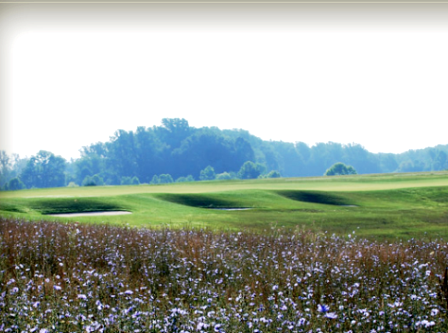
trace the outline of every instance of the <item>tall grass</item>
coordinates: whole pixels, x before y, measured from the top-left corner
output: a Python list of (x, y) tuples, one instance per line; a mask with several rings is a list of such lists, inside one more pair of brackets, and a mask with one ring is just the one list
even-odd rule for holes
[(185, 228), (181, 230), (160, 229), (156, 230), (112, 227), (104, 225), (63, 224), (44, 222), (30, 222), (2, 218), (0, 222), (0, 331), (11, 332), (308, 332), (447, 332), (447, 305), (448, 288), (444, 276), (448, 253), (448, 244), (440, 241), (416, 241), (382, 243), (349, 237), (342, 237), (299, 231), (267, 230), (264, 234), (223, 232)]

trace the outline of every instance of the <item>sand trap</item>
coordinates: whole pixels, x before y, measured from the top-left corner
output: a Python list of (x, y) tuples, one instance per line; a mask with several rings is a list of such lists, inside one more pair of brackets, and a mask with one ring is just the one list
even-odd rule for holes
[(73, 198), (73, 196), (65, 195), (45, 195), (43, 196), (27, 196), (22, 198)]
[(131, 212), (123, 211), (101, 211), (97, 212), (93, 212), (75, 213), (55, 214), (48, 214), (48, 216), (63, 217), (73, 217), (92, 216), (102, 216), (121, 215), (132, 214)]
[(242, 208), (210, 208), (208, 209), (218, 210), (233, 211), (245, 210), (249, 210), (253, 208), (246, 208), (240, 207)]

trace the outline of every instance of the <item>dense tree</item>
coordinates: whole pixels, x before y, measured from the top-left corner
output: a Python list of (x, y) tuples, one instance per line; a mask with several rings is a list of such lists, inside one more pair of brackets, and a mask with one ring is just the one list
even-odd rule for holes
[(194, 181), (194, 179), (192, 175), (189, 175), (186, 177), (183, 176), (176, 179), (176, 182), (190, 182)]
[(156, 135), (156, 131), (153, 129), (147, 129), (144, 127), (138, 127), (135, 136), (135, 157), (137, 172), (136, 176), (137, 176), (141, 182), (149, 183), (153, 175), (170, 171), (165, 167), (170, 164), (168, 146), (161, 141), (161, 138)]
[(333, 165), (328, 169), (327, 170), (324, 175), (326, 176), (345, 175), (350, 175), (357, 174), (356, 170), (351, 166), (348, 166), (343, 163), (338, 162)]
[(98, 174), (96, 174), (92, 176), (92, 180), (97, 186), (101, 186), (104, 185), (104, 181), (102, 177)]
[[(304, 161), (293, 143), (281, 142), (270, 142), (272, 149), (276, 152), (278, 168), (274, 169), (279, 171), (282, 174), (287, 177), (291, 177), (298, 174), (304, 174), (305, 170), (305, 166)], [(268, 170), (272, 170), (267, 166), (266, 166)]]
[(14, 190), (20, 190), (26, 188), (25, 184), (18, 178), (16, 177), (12, 179), (8, 182), (6, 189), (7, 190), (13, 191)]
[(135, 176), (131, 178), (132, 177), (126, 177), (126, 176), (121, 178), (121, 185), (139, 185), (140, 183), (139, 179)]
[(380, 163), (377, 157), (370, 153), (362, 146), (358, 144), (349, 144), (343, 147), (343, 152), (344, 156), (341, 160), (346, 163), (351, 165), (358, 171), (356, 172), (364, 174), (371, 173), (377, 173), (381, 172)]
[(241, 179), (254, 179), (258, 177), (262, 174), (262, 170), (263, 166), (260, 164), (256, 164), (250, 161), (246, 161), (241, 167), (238, 173), (238, 177)]
[(96, 186), (95, 182), (93, 181), (91, 176), (87, 175), (84, 179), (81, 184), (83, 185), (81, 186)]
[(111, 144), (109, 144), (108, 149), (108, 161), (109, 165), (115, 169), (117, 174), (121, 177), (125, 176), (129, 176), (131, 177), (137, 174), (137, 161), (136, 148), (134, 134), (132, 131), (117, 130), (111, 140)]
[(121, 185), (131, 185), (132, 178), (127, 176), (125, 176), (121, 178)]
[(281, 176), (280, 172), (276, 170), (274, 170), (270, 171), (267, 175), (266, 173), (265, 178), (280, 178)]
[(162, 121), (163, 127), (159, 128), (161, 139), (169, 145), (172, 150), (179, 147), (182, 141), (186, 138), (192, 134), (192, 130), (189, 126), (188, 121), (184, 119), (175, 118), (169, 119), (171, 118), (163, 118)]
[(234, 167), (242, 165), (245, 161), (255, 161), (255, 156), (254, 151), (248, 141), (242, 137), (237, 137), (235, 141), (234, 148), (234, 153), (233, 160), (234, 158), (233, 168), (229, 169), (229, 171), (232, 170), (236, 171), (238, 170)]
[(174, 182), (172, 176), (169, 174), (160, 174), (159, 177), (159, 184), (163, 184), (172, 183)]
[(438, 151), (436, 156), (435, 157), (433, 166), (433, 170), (443, 170), (447, 168), (448, 168), (448, 154), (443, 151)]
[(89, 154), (88, 156), (84, 156), (78, 159), (74, 164), (75, 177), (74, 178), (75, 182), (80, 183), (88, 176), (92, 176), (98, 174), (104, 173), (104, 160), (96, 154)]
[(385, 172), (388, 173), (396, 171), (398, 167), (398, 163), (397, 162), (394, 154), (389, 153), (385, 154), (386, 153), (381, 153), (377, 155), (379, 162), (381, 172)]
[(212, 129), (204, 129), (194, 134), (183, 141), (181, 147), (173, 151), (172, 155), (173, 161), (173, 165), (177, 165), (177, 174), (171, 171), (176, 177), (188, 174), (198, 177), (201, 170), (208, 165), (212, 165), (217, 173), (221, 172), (237, 170), (241, 164), (237, 165), (237, 161), (235, 158), (234, 142), (230, 139), (223, 136), (214, 134)]
[(217, 180), (228, 180), (232, 179), (232, 177), (228, 172), (224, 172), (224, 173), (217, 174), (216, 177)]
[[(196, 179), (215, 179), (268, 177), (281, 175), (285, 177), (310, 176), (322, 175), (328, 166), (340, 162), (346, 165), (350, 165), (359, 173), (410, 172), (448, 169), (448, 144), (417, 150), (411, 150), (401, 154), (372, 154), (359, 144), (320, 143), (310, 146), (302, 142), (292, 143), (273, 141), (264, 141), (241, 129), (221, 130), (216, 127), (206, 127), (198, 128), (190, 127), (187, 120), (178, 118), (172, 119), (164, 118), (160, 126), (146, 127), (140, 126), (134, 131), (117, 130), (108, 142), (100, 142), (81, 148), (81, 158), (68, 162), (52, 153), (43, 151), (30, 158), (20, 159), (18, 155), (9, 156), (4, 152), (0, 152), (0, 188), (5, 190), (12, 179), (19, 178), (28, 188), (35, 187), (62, 186), (71, 182), (81, 185), (87, 183), (114, 185), (121, 184), (123, 178), (131, 181), (136, 177), (140, 182), (156, 184), (160, 183), (160, 175), (169, 175), (178, 182)], [(214, 171), (213, 176), (203, 176), (207, 166), (212, 166)], [(277, 172), (266, 174), (270, 170), (277, 170)]]
[(0, 188), (2, 188), (8, 183), (10, 170), (10, 158), (5, 151), (1, 150), (0, 151)]
[(202, 180), (214, 180), (216, 177), (215, 171), (213, 167), (209, 165), (203, 170), (201, 170), (199, 179)]
[(102, 178), (97, 174), (96, 174), (92, 176), (86, 176), (82, 182), (82, 186), (100, 186), (104, 185), (104, 182)]
[(150, 184), (153, 185), (159, 184), (160, 183), (159, 178), (157, 175), (154, 175), (151, 180)]
[(169, 174), (161, 174), (159, 175), (154, 175), (150, 183), (151, 184), (162, 184), (173, 183), (174, 181), (171, 175)]
[(30, 159), (26, 158), (22, 159), (16, 154), (9, 155), (4, 151), (0, 151), (0, 190), (8, 190), (9, 186), (9, 182), (15, 178), (18, 178), (20, 181), (20, 176), (22, 172)]
[[(185, 175), (191, 175), (198, 179), (205, 166), (211, 165), (217, 174), (237, 172), (247, 160), (263, 166), (262, 175), (268, 170), (278, 170), (280, 174), (288, 177), (301, 176), (315, 176), (324, 173), (328, 165), (340, 162), (351, 165), (360, 173), (388, 172), (399, 171), (399, 160), (394, 157), (397, 155), (371, 154), (360, 145), (354, 144), (344, 145), (337, 143), (319, 143), (311, 147), (301, 142), (295, 144), (275, 141), (264, 141), (243, 130), (221, 130), (216, 127), (191, 128), (185, 119), (166, 119), (162, 119), (162, 126), (155, 126), (151, 128), (138, 127), (136, 132), (117, 131), (107, 144), (96, 144), (84, 150), (82, 158), (78, 161), (76, 182), (80, 182), (85, 176), (96, 174), (101, 168), (101, 175), (107, 184), (119, 184), (122, 177), (137, 177), (144, 182), (150, 182), (153, 176), (166, 173), (181, 181)], [(438, 167), (434, 154), (430, 163), (426, 163), (423, 168), (429, 169)]]
[(397, 170), (397, 172), (415, 172), (422, 171), (424, 168), (424, 164), (422, 161), (418, 160), (409, 160), (401, 162)]
[(274, 169), (278, 169), (280, 168), (279, 161), (279, 155), (275, 150), (275, 149), (272, 144), (273, 143), (266, 143), (261, 146), (261, 150), (264, 156), (264, 158), (259, 161), (260, 163), (264, 165), (266, 169), (270, 170)]
[(31, 157), (22, 173), (20, 177), (24, 184), (29, 188), (34, 187), (39, 188), (56, 187), (65, 186), (65, 170), (66, 162), (61, 156), (56, 156), (50, 152), (41, 150), (35, 156)]

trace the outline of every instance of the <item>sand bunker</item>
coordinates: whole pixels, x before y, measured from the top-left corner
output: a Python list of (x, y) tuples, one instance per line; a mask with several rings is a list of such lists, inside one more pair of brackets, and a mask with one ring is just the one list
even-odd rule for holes
[(245, 210), (249, 210), (253, 208), (246, 208), (242, 207), (240, 208), (211, 208), (209, 209), (218, 210), (232, 211)]
[(121, 215), (132, 214), (131, 212), (123, 211), (100, 211), (96, 212), (91, 212), (75, 213), (55, 214), (48, 214), (49, 216), (62, 217), (74, 217), (93, 216), (102, 216)]
[(42, 196), (27, 196), (22, 198), (71, 198), (74, 196), (64, 195), (44, 195)]

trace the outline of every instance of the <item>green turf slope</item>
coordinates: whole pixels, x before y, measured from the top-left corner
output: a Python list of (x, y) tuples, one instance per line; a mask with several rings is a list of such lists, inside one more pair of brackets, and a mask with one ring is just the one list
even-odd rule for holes
[[(358, 235), (377, 238), (443, 237), (448, 239), (448, 172), (428, 173), (306, 178), (292, 178), (240, 181), (222, 181), (186, 183), (152, 186), (148, 185), (39, 189), (0, 193), (0, 215), (17, 217), (34, 220), (39, 219), (98, 223), (127, 224), (135, 226), (186, 226), (236, 230), (246, 228), (264, 232), (273, 226), (291, 228), (308, 228), (330, 233), (345, 234), (355, 231)], [(65, 218), (52, 217), (47, 214), (78, 212), (111, 211), (132, 211), (131, 215)], [(247, 210), (219, 210), (215, 208), (246, 208)]]

